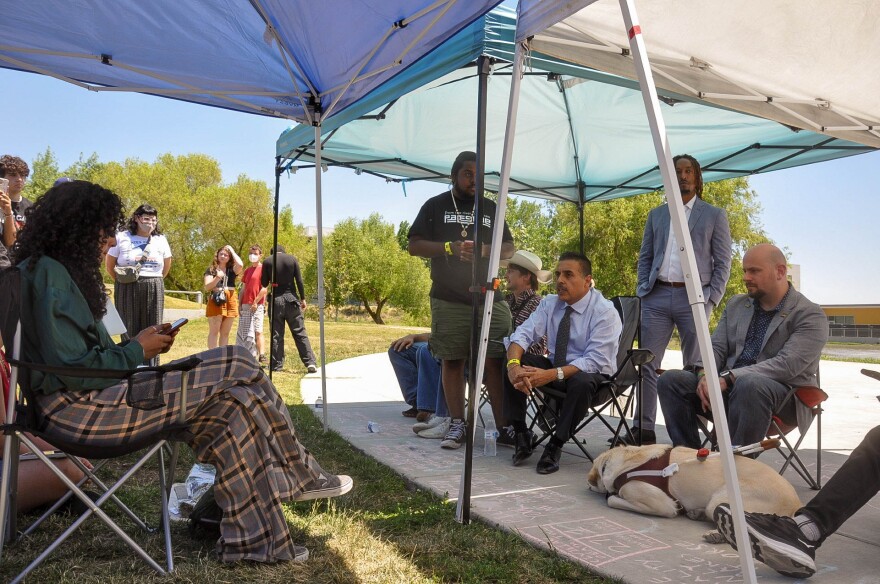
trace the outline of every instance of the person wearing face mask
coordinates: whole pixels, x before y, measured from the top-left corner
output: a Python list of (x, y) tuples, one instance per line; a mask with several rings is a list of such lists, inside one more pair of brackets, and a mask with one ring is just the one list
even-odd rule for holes
[[(164, 280), (171, 268), (172, 254), (168, 241), (159, 228), (157, 210), (149, 204), (141, 204), (128, 221), (127, 229), (116, 234), (116, 245), (108, 250), (105, 261), (106, 270), (114, 281), (114, 303), (128, 332), (123, 338), (163, 322), (164, 302)], [(136, 281), (122, 282), (117, 272), (117, 267), (139, 267)], [(157, 356), (144, 362), (148, 365), (157, 367), (160, 360)]]
[(250, 247), (248, 258), (250, 266), (245, 269), (241, 279), (243, 286), (239, 310), (239, 324), (237, 334), (237, 344), (248, 349), (255, 358), (263, 365), (266, 361), (264, 346), (263, 329), (265, 310), (265, 300), (267, 293), (267, 288), (262, 286), (262, 247), (256, 244)]

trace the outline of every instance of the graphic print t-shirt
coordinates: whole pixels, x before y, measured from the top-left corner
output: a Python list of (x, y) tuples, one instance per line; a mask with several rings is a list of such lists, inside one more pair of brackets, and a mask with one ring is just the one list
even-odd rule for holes
[(162, 271), (164, 267), (164, 259), (172, 257), (170, 247), (164, 235), (155, 235), (150, 238), (131, 234), (128, 230), (116, 234), (117, 245), (109, 250), (107, 254), (117, 258), (117, 266), (133, 266), (141, 260), (146, 249), (147, 258), (140, 270), (140, 277), (162, 277)]
[[(456, 199), (453, 205), (452, 194), (448, 191), (427, 200), (420, 210), (410, 229), (408, 237), (417, 236), (429, 241), (443, 241), (474, 240), (474, 228), (471, 217), (474, 204), (473, 199)], [(460, 261), (458, 257), (445, 255), (431, 259), (431, 275), (432, 281), (430, 297), (471, 305), (473, 296), (469, 290), (472, 278), (472, 264)], [(481, 205), (482, 220), (480, 234), (482, 243), (490, 244), (492, 240), (492, 227), (497, 207), (493, 201), (483, 198)], [(483, 284), (488, 274), (489, 258), (480, 258), (478, 272)], [(505, 221), (502, 239), (505, 243), (513, 241), (511, 233)], [(462, 237), (461, 232), (464, 227), (467, 237)]]

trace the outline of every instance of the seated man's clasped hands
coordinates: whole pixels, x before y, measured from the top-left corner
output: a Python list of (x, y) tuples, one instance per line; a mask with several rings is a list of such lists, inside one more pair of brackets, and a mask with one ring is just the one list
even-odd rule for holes
[[(520, 464), (532, 454), (532, 434), (526, 426), (527, 397), (536, 387), (549, 386), (565, 393), (558, 414), (556, 427), (537, 465), (537, 473), (548, 474), (558, 471), (562, 447), (587, 412), (600, 386), (614, 371), (622, 324), (613, 304), (596, 289), (591, 289), (592, 271), (590, 260), (581, 254), (568, 252), (561, 254), (555, 273), (557, 294), (546, 296), (527, 320), (507, 339), (507, 374), (504, 385), (504, 414), (515, 431), (514, 465)], [(549, 357), (526, 353), (527, 348), (546, 335)]]
[[(721, 390), (724, 394), (732, 445), (748, 445), (762, 440), (766, 435), (773, 414), (782, 406), (781, 419), (805, 431), (810, 419), (810, 410), (796, 399), (785, 400), (791, 388), (817, 385), (817, 375), (821, 350), (827, 340), (827, 320), (821, 308), (802, 295), (787, 280), (787, 260), (778, 248), (769, 244), (760, 244), (747, 251), (743, 259), (743, 277), (748, 293), (731, 298), (712, 337), (713, 348)], [(660, 377), (658, 385), (660, 402), (670, 437), (674, 445), (700, 448), (697, 415), (712, 418), (706, 374), (698, 363), (695, 371), (667, 371)]]

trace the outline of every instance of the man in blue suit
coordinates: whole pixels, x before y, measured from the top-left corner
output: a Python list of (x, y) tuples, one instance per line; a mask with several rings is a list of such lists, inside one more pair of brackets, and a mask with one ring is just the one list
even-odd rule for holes
[[(685, 285), (683, 262), (684, 254), (679, 253), (681, 247), (672, 229), (668, 204), (664, 204), (652, 210), (648, 215), (639, 256), (637, 294), (641, 299), (641, 347), (651, 350), (656, 357), (653, 364), (659, 367), (672, 334), (673, 326), (677, 328), (681, 339), (684, 365), (692, 365), (700, 360), (694, 320)], [(726, 211), (702, 201), (703, 184), (700, 164), (691, 155), (678, 155), (673, 159), (696, 258), (707, 316), (723, 297), (730, 274), (731, 256), (731, 238)], [(654, 443), (656, 439), (654, 428), (657, 408), (657, 373), (650, 364), (643, 371), (642, 397), (636, 409), (633, 423), (636, 440), (640, 436), (643, 443)]]

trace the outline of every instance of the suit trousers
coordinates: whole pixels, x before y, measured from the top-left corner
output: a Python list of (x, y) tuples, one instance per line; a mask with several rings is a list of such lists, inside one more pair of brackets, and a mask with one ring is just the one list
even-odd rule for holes
[[(559, 410), (554, 435), (560, 441), (564, 443), (569, 439), (573, 431), (586, 415), (589, 408), (596, 400), (600, 384), (607, 380), (607, 376), (597, 373), (580, 372), (563, 381), (555, 381), (548, 385), (557, 391), (566, 392)], [(505, 373), (504, 378), (504, 394), (503, 413), (509, 422), (524, 422), (526, 418), (527, 404), (527, 396), (515, 388)], [(555, 369), (550, 360), (542, 356), (525, 353), (521, 358), (521, 365), (532, 366), (544, 369)]]
[(851, 455), (811, 501), (796, 513), (809, 515), (818, 524), (821, 534), (820, 544), (829, 536), (842, 526), (844, 522), (869, 501), (880, 491), (880, 425), (869, 431), (861, 443), (852, 451)]
[[(789, 392), (788, 386), (764, 376), (746, 373), (736, 379), (733, 389), (723, 392), (732, 445), (739, 446), (752, 444), (765, 439), (773, 412), (777, 411)], [(711, 419), (711, 412), (704, 412), (696, 391), (699, 376), (688, 371), (672, 370), (661, 375), (658, 384), (661, 408), (673, 445), (699, 448), (701, 443), (696, 419), (698, 414)], [(788, 423), (796, 424), (797, 417), (795, 400), (790, 398), (781, 414), (782, 420)]]
[[(641, 299), (641, 322), (640, 347), (651, 351), (655, 357), (653, 362), (642, 368), (643, 375), (641, 397), (634, 414), (633, 425), (648, 430), (653, 430), (655, 426), (657, 407), (657, 382), (658, 376), (655, 369), (660, 367), (673, 332), (673, 328), (677, 328), (681, 341), (684, 365), (688, 365), (699, 361), (699, 351), (694, 320), (686, 288), (675, 288), (656, 284), (651, 292)], [(708, 299), (706, 305), (707, 314), (711, 314), (712, 306)]]
[(271, 315), (272, 345), (270, 365), (272, 370), (278, 370), (283, 367), (285, 352), (284, 348), (285, 332), (285, 323), (290, 330), (296, 344), (301, 361), (307, 366), (316, 364), (316, 360), (304, 327), (303, 314), (299, 302), (295, 297), (285, 295), (273, 299)]

